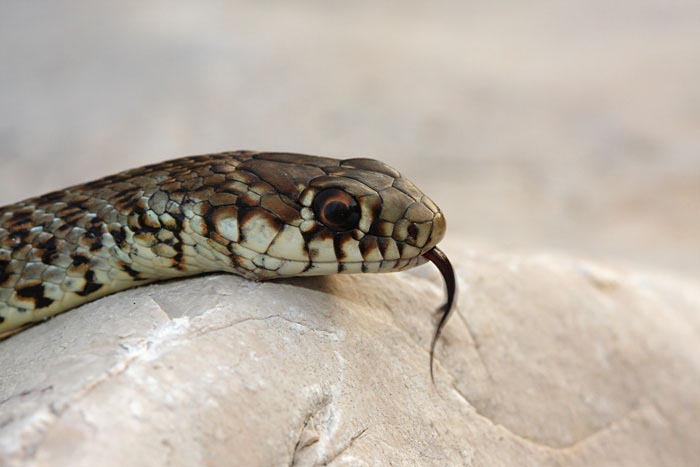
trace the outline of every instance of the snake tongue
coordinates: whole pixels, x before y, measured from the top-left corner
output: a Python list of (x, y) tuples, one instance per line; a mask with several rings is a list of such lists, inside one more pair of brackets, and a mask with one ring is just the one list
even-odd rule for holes
[(432, 340), (430, 350), (430, 367), (431, 379), (434, 383), (433, 367), (435, 347), (443, 329), (449, 318), (453, 310), (456, 296), (456, 284), (454, 270), (447, 256), (439, 248), (435, 247), (422, 255), (428, 260), (437, 266), (444, 279), (447, 292), (447, 301), (436, 311), (441, 315)]

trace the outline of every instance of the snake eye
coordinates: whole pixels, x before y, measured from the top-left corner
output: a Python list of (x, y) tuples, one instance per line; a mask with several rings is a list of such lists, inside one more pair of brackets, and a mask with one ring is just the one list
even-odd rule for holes
[(330, 229), (336, 231), (345, 231), (354, 229), (358, 225), (361, 215), (359, 205), (353, 197), (340, 189), (330, 188), (322, 191), (317, 194), (313, 202), (313, 208), (316, 218), (323, 224)]

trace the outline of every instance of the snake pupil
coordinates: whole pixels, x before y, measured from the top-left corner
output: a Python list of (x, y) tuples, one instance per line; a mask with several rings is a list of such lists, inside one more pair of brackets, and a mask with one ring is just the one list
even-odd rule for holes
[(331, 230), (338, 231), (345, 231), (354, 229), (358, 225), (360, 218), (360, 209), (355, 199), (347, 193), (339, 189), (331, 188), (322, 191), (316, 195), (313, 205), (316, 216), (318, 220)]

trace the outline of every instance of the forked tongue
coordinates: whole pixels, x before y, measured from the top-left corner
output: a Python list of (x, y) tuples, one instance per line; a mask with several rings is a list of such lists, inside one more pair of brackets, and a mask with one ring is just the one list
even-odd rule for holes
[(435, 347), (443, 329), (449, 318), (453, 310), (456, 296), (456, 286), (454, 270), (447, 256), (439, 248), (435, 247), (422, 255), (436, 266), (444, 278), (447, 292), (447, 300), (437, 311), (440, 316), (431, 344), (430, 351), (430, 369), (431, 379), (434, 384), (434, 377), (433, 368)]

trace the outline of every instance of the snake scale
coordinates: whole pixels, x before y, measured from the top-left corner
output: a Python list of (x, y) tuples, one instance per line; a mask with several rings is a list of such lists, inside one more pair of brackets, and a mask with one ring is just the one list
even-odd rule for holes
[(160, 280), (222, 270), (256, 280), (295, 276), (402, 271), (433, 260), (445, 277), (449, 294), (431, 348), (431, 363), (435, 342), (451, 310), (455, 292), (454, 277), (449, 261), (436, 246), (446, 232), (445, 216), (431, 199), (394, 169), (377, 160), (362, 158), (339, 160), (330, 158), (286, 153), (238, 151), (181, 158), (127, 171), (0, 208), (0, 336), (12, 334), (26, 325), (47, 318), (103, 296), (132, 287)]

